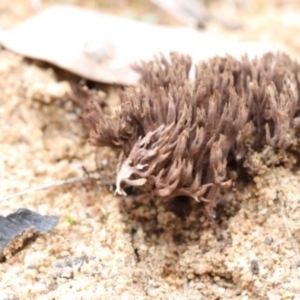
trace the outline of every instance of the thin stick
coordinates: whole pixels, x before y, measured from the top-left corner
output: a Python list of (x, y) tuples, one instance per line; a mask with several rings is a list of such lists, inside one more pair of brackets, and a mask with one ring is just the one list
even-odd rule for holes
[(10, 195), (2, 198), (0, 198), (0, 203), (4, 201), (10, 200), (10, 199), (22, 196), (39, 191), (45, 190), (61, 186), (71, 184), (78, 182), (83, 182), (93, 180), (92, 178), (84, 177), (75, 177), (70, 179), (62, 180), (58, 181), (43, 185), (35, 187), (36, 188), (26, 189), (24, 190)]
[(300, 255), (295, 242), (288, 225), (288, 221), (286, 216), (284, 204), (283, 205), (282, 199), (281, 201), (279, 196), (278, 198), (280, 202), (281, 208), (281, 212), (283, 223), (285, 227), (286, 232), (288, 236), (288, 238), (296, 255), (298, 262), (299, 266), (300, 264)]

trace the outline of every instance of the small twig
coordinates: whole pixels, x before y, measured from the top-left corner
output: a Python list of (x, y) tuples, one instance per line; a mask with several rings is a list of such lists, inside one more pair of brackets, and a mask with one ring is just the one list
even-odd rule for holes
[(4, 201), (10, 200), (10, 199), (23, 196), (25, 195), (39, 191), (45, 190), (61, 186), (71, 184), (78, 182), (83, 182), (93, 180), (95, 179), (88, 177), (74, 177), (76, 178), (65, 179), (67, 180), (62, 180), (43, 185), (21, 191), (2, 198), (0, 198), (0, 203)]
[(200, 28), (204, 27), (207, 22), (212, 21), (218, 23), (226, 28), (231, 29), (239, 29), (243, 27), (243, 24), (239, 22), (227, 19), (221, 16), (213, 14), (207, 10), (207, 8), (200, 2), (196, 0), (150, 0), (150, 2), (174, 17), (183, 23), (189, 26)]
[(84, 165), (81, 166), (83, 167), (81, 167), (84, 173), (87, 177), (87, 178), (91, 178), (90, 175), (89, 171), (88, 171)]
[(297, 248), (297, 244), (296, 244), (294, 239), (289, 228), (288, 221), (286, 215), (285, 208), (283, 202), (279, 196), (279, 194), (277, 197), (279, 200), (281, 208), (281, 212), (283, 223), (284, 224), (287, 235), (293, 249), (297, 258), (299, 266), (300, 266), (300, 256), (299, 252)]

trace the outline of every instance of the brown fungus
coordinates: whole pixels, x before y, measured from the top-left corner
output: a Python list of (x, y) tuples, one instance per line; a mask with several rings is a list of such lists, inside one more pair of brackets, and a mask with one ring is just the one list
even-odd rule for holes
[(299, 65), (283, 54), (267, 54), (260, 59), (250, 60), (246, 57), (239, 60), (229, 56), (225, 58), (217, 57), (197, 65), (194, 79), (189, 80), (192, 63), (190, 57), (172, 53), (169, 61), (163, 57), (148, 63), (137, 64), (133, 67), (141, 76), (141, 86), (127, 88), (121, 95), (121, 107), (113, 117), (107, 117), (97, 103), (93, 102), (89, 105), (88, 112), (83, 114), (82, 121), (90, 130), (90, 143), (96, 146), (109, 146), (121, 152), (116, 181), (118, 194), (126, 194), (122, 188), (126, 185), (138, 187), (155, 196), (170, 198), (177, 196), (187, 196), (196, 200), (208, 202), (207, 208), (212, 208), (220, 189), (226, 189), (231, 185), (230, 172), (230, 165), (242, 162), (249, 150), (260, 151), (265, 145), (285, 149), (289, 147), (299, 124), (299, 88), (300, 70)]

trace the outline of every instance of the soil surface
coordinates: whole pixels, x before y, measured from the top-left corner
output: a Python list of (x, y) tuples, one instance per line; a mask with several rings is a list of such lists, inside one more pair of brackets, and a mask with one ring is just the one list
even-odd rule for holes
[[(85, 181), (36, 192), (0, 202), (1, 215), (7, 215), (22, 207), (44, 214), (60, 216), (60, 222), (54, 230), (32, 241), (10, 258), (0, 264), (0, 299), (204, 299), (300, 299), (300, 222), (300, 169), (296, 165), (292, 170), (286, 166), (262, 167), (256, 176), (246, 180), (241, 178), (218, 207), (216, 220), (211, 222), (193, 213), (197, 206), (194, 202), (173, 200), (167, 203), (132, 193), (126, 198), (116, 197), (111, 189), (102, 185), (114, 179), (117, 157), (110, 149), (95, 149), (86, 143), (87, 133), (78, 122), (78, 109), (63, 97), (69, 90), (69, 80), (77, 78), (47, 64), (25, 59), (2, 48), (0, 52), (0, 199), (16, 192), (65, 179), (85, 176), (85, 170), (97, 170), (96, 175), (99, 179), (97, 184)], [(300, 5), (295, 1), (228, 1), (208, 3), (208, 12), (214, 14), (215, 18), (206, 24), (205, 30), (252, 41), (269, 41), (284, 45), (295, 58), (300, 51)], [(71, 3), (148, 21), (166, 24), (179, 24), (176, 20), (143, 1), (83, 1), (73, 1)], [(14, 1), (2, 0), (0, 6), (0, 27), (8, 28), (35, 14), (34, 4), (38, 1)], [(115, 107), (118, 103), (115, 87), (93, 84), (107, 93), (109, 106)], [(243, 27), (234, 30), (225, 27), (215, 20), (224, 16), (228, 19), (243, 23)], [(52, 6), (60, 1), (41, 1), (41, 7)]]

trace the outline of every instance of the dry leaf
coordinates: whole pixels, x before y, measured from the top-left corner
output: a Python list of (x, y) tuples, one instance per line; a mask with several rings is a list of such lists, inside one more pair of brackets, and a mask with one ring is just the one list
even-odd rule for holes
[(10, 257), (16, 251), (21, 248), (26, 240), (35, 236), (41, 233), (45, 233), (53, 229), (57, 225), (59, 218), (56, 216), (42, 216), (34, 212), (27, 209), (22, 208), (17, 210), (18, 211), (5, 217), (0, 216), (0, 260)]
[(131, 64), (137, 61), (151, 59), (160, 52), (168, 58), (169, 52), (177, 52), (191, 56), (194, 63), (210, 58), (216, 55), (224, 55), (229, 54), (235, 57), (239, 57), (246, 53), (251, 57), (273, 50), (278, 49), (273, 45), (254, 43), (240, 42), (234, 39), (225, 38), (198, 31), (190, 28), (176, 28), (164, 26), (153, 25), (113, 16), (73, 6), (57, 6), (44, 11), (12, 29), (0, 31), (0, 44), (5, 47), (27, 57), (38, 59), (51, 63), (85, 78), (105, 83), (126, 84), (137, 84), (140, 76), (130, 68)]

